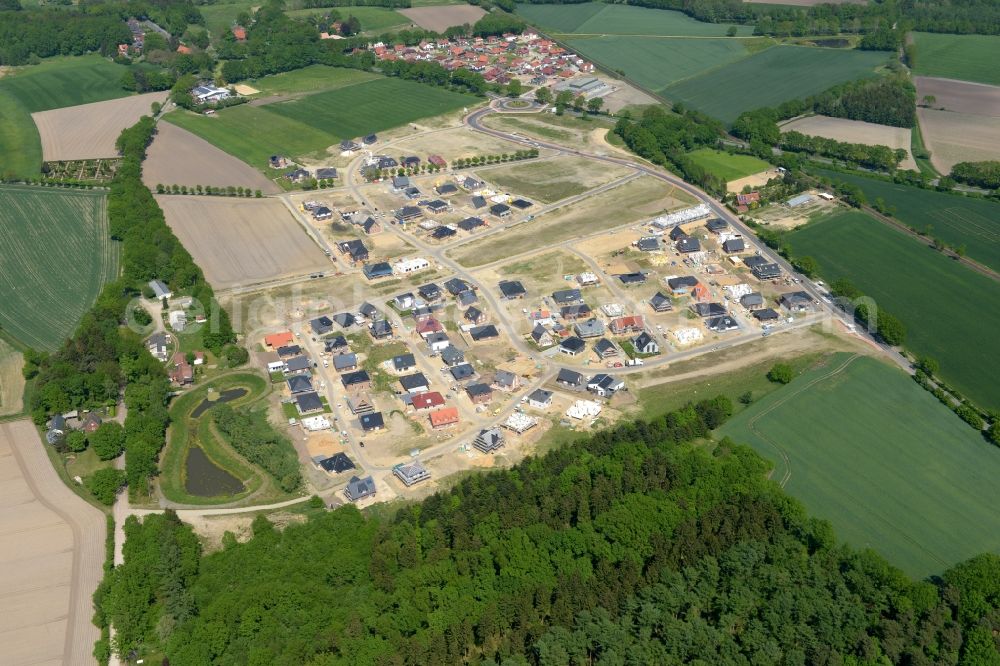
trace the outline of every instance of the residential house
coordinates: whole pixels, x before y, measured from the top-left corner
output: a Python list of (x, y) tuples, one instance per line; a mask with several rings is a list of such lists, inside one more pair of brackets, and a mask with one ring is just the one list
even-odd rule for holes
[(593, 318), (582, 322), (579, 322), (574, 325), (574, 330), (577, 336), (584, 339), (598, 337), (604, 334), (605, 330), (604, 322), (595, 318)]
[(568, 289), (564, 290), (559, 290), (552, 293), (552, 300), (558, 305), (568, 305), (581, 302), (582, 300), (582, 293), (580, 289)]
[(194, 379), (194, 371), (192, 366), (187, 362), (186, 355), (179, 351), (174, 353), (170, 363), (174, 366), (168, 372), (168, 376), (173, 383), (180, 385), (191, 384)]
[(65, 439), (65, 434), (69, 429), (62, 414), (55, 414), (50, 420), (47, 425), (46, 438), (47, 443), (51, 445), (61, 444)]
[(149, 288), (152, 290), (154, 298), (159, 301), (165, 298), (169, 300), (173, 296), (172, 292), (164, 282), (160, 280), (153, 280), (148, 283)]
[(475, 342), (479, 342), (484, 340), (493, 339), (499, 337), (499, 333), (497, 329), (493, 324), (473, 327), (469, 331), (470, 338)]
[(529, 406), (538, 409), (547, 409), (551, 404), (553, 394), (552, 391), (541, 389), (537, 389), (527, 396), (527, 401)]
[(384, 319), (373, 321), (369, 328), (369, 332), (373, 339), (380, 340), (389, 339), (393, 337), (393, 328), (390, 322)]
[(302, 351), (300, 345), (287, 345), (276, 348), (277, 357), (284, 359), (300, 355)]
[(354, 353), (341, 353), (332, 357), (334, 369), (339, 373), (356, 370), (357, 366), (357, 355)]
[(147, 348), (152, 355), (158, 360), (162, 362), (166, 362), (168, 358), (168, 344), (169, 338), (167, 333), (163, 332), (156, 332), (147, 341)]
[(525, 210), (529, 208), (535, 204), (523, 198), (517, 198), (512, 200), (510, 205), (520, 210)]
[(584, 376), (578, 372), (563, 368), (558, 371), (556, 382), (565, 387), (574, 390), (581, 390), (586, 384)]
[(667, 279), (667, 285), (675, 296), (688, 294), (699, 282), (697, 278), (693, 276), (675, 276)]
[(750, 310), (753, 310), (764, 307), (765, 303), (763, 295), (757, 291), (743, 295), (740, 299), (740, 304), (744, 307)]
[(499, 428), (494, 427), (489, 429), (481, 430), (473, 442), (473, 446), (478, 450), (484, 453), (491, 453), (504, 446), (505, 442), (502, 432)]
[(399, 222), (404, 223), (418, 219), (423, 216), (423, 212), (418, 207), (412, 206), (404, 206), (396, 211), (395, 216)]
[(449, 337), (444, 331), (439, 331), (425, 336), (425, 340), (431, 352), (441, 352), (452, 345)]
[(799, 312), (807, 310), (811, 308), (814, 302), (812, 297), (806, 291), (799, 291), (790, 293), (782, 294), (779, 300), (779, 304), (784, 308), (790, 312)]
[(520, 281), (512, 280), (500, 281), (498, 285), (502, 296), (506, 300), (522, 299), (526, 294), (526, 290)]
[(430, 211), (435, 214), (440, 214), (445, 212), (450, 209), (450, 204), (440, 199), (436, 199), (431, 201), (426, 204), (426, 208)]
[(718, 234), (724, 232), (729, 228), (729, 223), (719, 218), (712, 218), (706, 221), (706, 228), (712, 233)]
[(401, 294), (394, 297), (394, 304), (397, 310), (402, 311), (406, 311), (411, 310), (414, 306), (415, 297), (412, 293), (408, 292), (407, 293)]
[(654, 311), (659, 313), (671, 311), (673, 307), (670, 297), (658, 291), (650, 300), (649, 302)]
[(450, 367), (449, 372), (455, 381), (461, 381), (472, 378), (476, 374), (472, 365), (466, 362), (462, 362)]
[(644, 331), (631, 339), (630, 341), (636, 353), (643, 354), (659, 354), (659, 348), (658, 344), (648, 332)]
[(362, 229), (366, 235), (374, 235), (382, 232), (383, 228), (380, 222), (369, 216), (362, 224)]
[(362, 240), (358, 239), (353, 239), (345, 241), (341, 241), (336, 244), (341, 253), (347, 255), (352, 263), (355, 264), (368, 261), (369, 257), (369, 251)]
[(706, 320), (706, 327), (710, 330), (717, 332), (727, 332), (739, 329), (739, 325), (734, 318), (728, 315), (717, 317), (713, 317)]
[(488, 404), (492, 399), (493, 391), (491, 387), (484, 383), (473, 383), (465, 387), (465, 391), (470, 400), (474, 404)]
[(490, 206), (489, 210), (491, 214), (499, 218), (504, 218), (512, 214), (512, 209), (507, 205), (502, 203), (498, 203)]
[(431, 317), (418, 319), (416, 323), (415, 331), (418, 335), (426, 340), (429, 336), (444, 332), (444, 326), (435, 318)]
[(486, 207), (487, 203), (486, 198), (482, 196), (477, 195), (472, 197), (471, 198), (471, 206), (475, 209), (481, 209)]
[(625, 382), (619, 378), (605, 373), (594, 375), (587, 383), (587, 390), (603, 398), (610, 398), (617, 392), (623, 390), (625, 386)]
[(441, 298), (442, 293), (440, 287), (433, 283), (429, 283), (418, 288), (418, 295), (424, 300), (428, 302), (432, 302)]
[(692, 253), (700, 251), (700, 243), (697, 238), (686, 237), (676, 241), (676, 248), (679, 253)]
[(301, 393), (295, 397), (295, 402), (297, 410), (299, 414), (306, 414), (323, 410), (324, 406), (317, 392)]
[(324, 352), (330, 353), (342, 351), (348, 349), (348, 343), (345, 337), (341, 335), (324, 339)]
[(392, 177), (391, 181), (392, 185), (392, 190), (398, 193), (403, 191), (407, 188), (411, 186), (410, 178), (404, 175), (400, 176), (398, 175)]
[(503, 369), (499, 369), (495, 372), (492, 387), (496, 389), (508, 392), (513, 391), (520, 387), (520, 378), (514, 373)]
[(416, 367), (415, 356), (411, 353), (394, 356), (391, 360), (393, 368), (396, 372), (405, 372), (411, 370)]
[(456, 296), (461, 293), (472, 289), (472, 286), (468, 283), (460, 278), (456, 277), (448, 280), (444, 284), (445, 289), (453, 296)]
[(452, 183), (445, 182), (435, 187), (435, 191), (437, 194), (442, 196), (456, 193), (458, 190), (457, 186)]
[(438, 407), (444, 405), (445, 401), (442, 395), (438, 392), (424, 392), (412, 396), (411, 400), (411, 404), (416, 411), (421, 411)]
[(457, 230), (453, 227), (449, 225), (442, 225), (434, 228), (430, 235), (430, 237), (434, 240), (442, 241), (457, 235)]
[(429, 471), (417, 460), (398, 464), (393, 467), (393, 473), (405, 486), (409, 487), (426, 480), (430, 479), (431, 475)]
[(296, 356), (285, 360), (284, 368), (284, 372), (286, 375), (307, 373), (311, 363), (308, 357), (302, 356)]
[(326, 206), (320, 206), (312, 210), (312, 217), (317, 221), (323, 221), (331, 219), (333, 216), (333, 210)]
[(357, 468), (344, 452), (339, 452), (330, 457), (320, 460), (316, 463), (318, 467), (328, 473), (337, 474)]
[(619, 355), (619, 350), (615, 344), (610, 340), (606, 338), (602, 338), (594, 344), (594, 351), (598, 358), (602, 360), (617, 356)]
[(323, 335), (332, 331), (334, 321), (329, 317), (324, 315), (309, 322), (313, 333), (317, 335)]
[(465, 360), (463, 352), (454, 346), (450, 345), (441, 350), (441, 360), (446, 366), (451, 367), (463, 364)]
[(264, 337), (264, 344), (269, 347), (276, 348), (290, 344), (294, 339), (293, 334), (289, 331), (286, 331), (269, 335)]
[(485, 323), (488, 319), (486, 314), (474, 306), (470, 306), (463, 314), (463, 319), (471, 324), (477, 325)]
[(458, 424), (460, 420), (459, 415), (458, 407), (446, 407), (441, 409), (434, 411), (429, 414), (429, 419), (432, 429), (439, 429), (449, 427)]
[(294, 395), (301, 393), (309, 392), (314, 390), (311, 378), (307, 375), (295, 375), (286, 380), (287, 385), (291, 394)]
[(764, 257), (760, 255), (754, 255), (743, 260), (744, 265), (746, 265), (757, 279), (762, 281), (775, 279), (781, 277), (781, 271), (780, 266), (776, 263), (770, 262)]
[(634, 243), (638, 250), (645, 252), (652, 252), (661, 251), (662, 249), (659, 238), (655, 236), (647, 236), (639, 239)]
[(479, 301), (475, 291), (469, 289), (458, 294), (456, 298), (457, 302), (461, 306), (466, 307)]
[(568, 322), (574, 322), (584, 318), (591, 317), (593, 312), (590, 306), (584, 303), (573, 305), (568, 305), (561, 308), (560, 313), (561, 318)]
[(684, 238), (689, 238), (688, 234), (684, 231), (682, 227), (678, 225), (673, 227), (669, 233), (668, 236), (670, 240), (675, 242), (680, 240)]
[(610, 324), (610, 328), (613, 334), (618, 335), (623, 335), (631, 333), (637, 333), (645, 329), (645, 319), (640, 315), (618, 317), (612, 320)]
[(724, 242), (722, 246), (723, 251), (727, 254), (737, 254), (745, 251), (745, 244), (743, 238), (732, 238)]
[(381, 412), (368, 412), (359, 415), (359, 422), (363, 431), (366, 432), (376, 432), (382, 430), (384, 427), (384, 419)]
[(341, 381), (344, 389), (352, 393), (357, 393), (369, 390), (371, 385), (370, 377), (365, 369), (341, 375)]
[(586, 346), (585, 340), (575, 336), (571, 336), (562, 340), (559, 345), (559, 350), (560, 352), (569, 356), (575, 356), (583, 352)]
[(429, 389), (429, 384), (425, 376), (422, 373), (418, 372), (413, 374), (400, 377), (399, 382), (405, 392), (412, 394), (427, 392)]
[(726, 308), (718, 303), (693, 303), (690, 307), (691, 311), (699, 317), (714, 317), (723, 316), (727, 314)]
[(471, 232), (480, 227), (485, 226), (485, 221), (478, 217), (473, 216), (464, 219), (457, 223), (457, 227), (462, 230), (467, 232)]
[(550, 347), (553, 343), (552, 336), (546, 328), (540, 324), (536, 324), (532, 330), (530, 335), (535, 344), (542, 348)]
[(345, 490), (345, 495), (350, 501), (355, 502), (375, 496), (376, 492), (376, 487), (373, 477), (369, 476), (361, 479), (356, 476), (351, 478)]
[(375, 306), (367, 302), (363, 302), (358, 311), (361, 316), (370, 321), (373, 321), (381, 316)]
[(335, 323), (344, 329), (351, 327), (357, 323), (356, 317), (352, 313), (344, 312), (336, 314), (332, 317), (334, 323)]

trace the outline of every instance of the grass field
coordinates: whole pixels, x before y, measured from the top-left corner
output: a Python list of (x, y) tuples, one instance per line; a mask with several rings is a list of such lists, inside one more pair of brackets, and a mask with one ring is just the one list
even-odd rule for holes
[(311, 93), (332, 90), (379, 78), (379, 75), (359, 70), (327, 66), (325, 65), (313, 65), (300, 69), (246, 81), (247, 84), (265, 93), (280, 95)]
[(23, 366), (23, 357), (21, 353), (6, 341), (0, 338), (0, 417), (21, 412), (23, 405), (23, 395), (25, 381), (21, 371)]
[(1000, 36), (980, 35), (957, 35), (915, 32), (911, 34), (916, 46), (916, 63), (913, 72), (918, 75), (949, 78), (996, 85), (1000, 85), (1000, 68), (997, 67), (996, 58), (1000, 51)]
[(840, 212), (812, 223), (786, 237), (796, 256), (812, 256), (818, 261), (821, 274), (829, 281), (846, 276), (879, 306), (901, 319), (908, 327), (906, 346), (918, 354), (931, 356), (940, 362), (942, 377), (979, 405), (990, 408), (1000, 407), (1000, 384), (996, 380), (1000, 367), (1000, 358), (995, 353), (995, 331), (1000, 329), (1000, 284), (950, 259), (904, 234), (860, 212)]
[(734, 63), (661, 89), (658, 93), (673, 101), (678, 101), (726, 122), (732, 122), (741, 112), (765, 106), (775, 106), (787, 100), (801, 98), (824, 91), (834, 85), (872, 74), (876, 68), (887, 60), (886, 53), (793, 46), (775, 46)]
[(895, 209), (894, 216), (909, 226), (923, 232), (930, 225), (932, 235), (953, 246), (965, 245), (969, 257), (1000, 272), (1000, 204), (994, 202), (872, 179), (861, 176), (821, 170), (816, 170), (821, 175), (860, 186), (871, 203), (880, 198)]
[(515, 194), (522, 195), (541, 203), (550, 203), (582, 193), (628, 174), (630, 169), (611, 165), (602, 165), (602, 169), (594, 169), (594, 162), (581, 158), (567, 157), (511, 165), (494, 169), (481, 170), (478, 174), (483, 179)]
[(345, 18), (353, 16), (359, 20), (362, 32), (380, 32), (412, 23), (407, 17), (389, 8), (356, 6), (352, 7), (344, 7), (299, 9), (287, 11), (286, 15), (297, 18), (320, 14), (324, 14), (335, 11)]
[(986, 498), (995, 496), (995, 480), (1000, 474), (1000, 451), (984, 442), (982, 438), (901, 371), (870, 358), (840, 354), (825, 367), (812, 370), (759, 401), (724, 425), (718, 433), (750, 445), (776, 463), (773, 477), (804, 504), (811, 515), (830, 520), (839, 536), (856, 547), (871, 547), (912, 576), (919, 578), (940, 572), (978, 553), (1000, 551), (1000, 515)]
[(1, 187), (0, 192), (0, 276), (0, 324), (8, 334), (23, 343), (39, 350), (54, 350), (73, 331), (83, 314), (94, 302), (103, 284), (117, 276), (118, 246), (109, 239), (105, 194), (48, 190), (24, 187)]
[(658, 90), (666, 86), (740, 60), (748, 55), (745, 40), (725, 39), (694, 39), (679, 37), (660, 37), (604, 35), (584, 38), (566, 38), (566, 43), (585, 57), (610, 69), (623, 71), (631, 79), (642, 86), (651, 90)]
[(123, 97), (128, 93), (117, 84), (125, 68), (98, 56), (50, 58), (38, 65), (16, 68), (0, 79), (0, 153), (3, 157), (0, 174), (7, 178), (35, 176), (39, 173), (42, 161), (42, 150), (39, 135), (30, 114), (34, 112)]
[(706, 148), (702, 148), (687, 154), (690, 159), (708, 172), (726, 181), (735, 180), (770, 169), (770, 164), (756, 157), (748, 155), (734, 155), (722, 151)]
[[(352, 139), (371, 132), (378, 132), (424, 118), (479, 103), (477, 98), (409, 81), (379, 78), (311, 95), (290, 101), (260, 106), (243, 105), (224, 110), (212, 117), (178, 111), (167, 115), (166, 120), (190, 131), (254, 167), (263, 170), (269, 156), (279, 154), (291, 157), (318, 157), (324, 155), (327, 148), (343, 139)], [(294, 85), (305, 85), (305, 80), (299, 80)], [(405, 98), (406, 104), (398, 103)]]
[[(725, 36), (731, 24), (700, 22), (680, 12), (631, 6), (620, 4), (586, 3), (582, 4), (522, 4), (517, 6), (517, 12), (532, 23), (557, 33), (617, 35), (698, 36)], [(748, 36), (753, 34), (753, 26), (736, 26), (738, 35)]]

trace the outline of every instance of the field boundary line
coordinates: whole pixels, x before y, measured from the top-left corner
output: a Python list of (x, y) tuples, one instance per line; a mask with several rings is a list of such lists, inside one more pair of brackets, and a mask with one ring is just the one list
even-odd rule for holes
[(756, 435), (768, 443), (777, 451), (785, 466), (785, 472), (778, 485), (784, 489), (791, 476), (791, 462), (786, 450), (779, 444), (757, 429), (756, 424), (762, 418), (815, 385), (843, 372), (852, 362), (861, 357), (861, 354), (853, 354), (838, 367), (823, 375), (812, 380), (807, 384), (776, 401), (748, 421), (748, 428)]

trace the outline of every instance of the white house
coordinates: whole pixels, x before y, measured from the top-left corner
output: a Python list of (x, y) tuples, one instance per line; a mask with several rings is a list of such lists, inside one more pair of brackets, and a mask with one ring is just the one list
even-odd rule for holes
[(753, 292), (753, 288), (749, 284), (741, 283), (742, 284), (724, 286), (723, 288), (731, 300), (738, 300), (744, 296)]
[(183, 331), (187, 323), (187, 316), (185, 312), (181, 310), (173, 310), (168, 315), (168, 321), (171, 328), (178, 332)]
[(156, 299), (161, 300), (164, 298), (170, 299), (172, 297), (172, 293), (168, 286), (163, 282), (159, 280), (153, 280), (148, 283), (148, 285), (153, 292)]
[(209, 103), (227, 99), (231, 96), (229, 89), (216, 87), (212, 85), (202, 85), (195, 88), (190, 92), (199, 104)]
[(678, 344), (685, 345), (700, 341), (703, 337), (701, 330), (694, 328), (680, 328), (672, 331), (672, 334), (678, 342)]
[(577, 400), (567, 409), (566, 414), (569, 417), (580, 420), (598, 416), (602, 410), (602, 406), (598, 401)]
[(315, 416), (306, 417), (301, 420), (301, 422), (304, 428), (309, 431), (317, 431), (330, 429), (332, 425), (331, 421), (326, 416), (320, 415)]
[(393, 266), (394, 273), (408, 273), (428, 268), (430, 266), (429, 262), (425, 259), (418, 257), (417, 258), (407, 259), (396, 262)]

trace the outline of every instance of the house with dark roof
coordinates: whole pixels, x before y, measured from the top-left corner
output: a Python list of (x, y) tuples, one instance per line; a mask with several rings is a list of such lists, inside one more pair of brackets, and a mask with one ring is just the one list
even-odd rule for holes
[(413, 374), (400, 377), (399, 381), (404, 391), (411, 394), (422, 393), (429, 390), (429, 384), (425, 376), (422, 373), (418, 372)]
[(333, 210), (326, 206), (319, 206), (311, 211), (312, 217), (317, 221), (323, 221), (331, 219), (333, 216)]
[(482, 188), (484, 184), (480, 181), (470, 176), (466, 176), (461, 185), (466, 189), (471, 191), (476, 190)]
[(728, 315), (717, 317), (713, 317), (706, 320), (706, 327), (710, 330), (717, 332), (727, 332), (737, 330), (739, 329), (739, 325), (734, 318)]
[(559, 350), (560, 352), (569, 356), (575, 356), (583, 352), (586, 347), (586, 343), (579, 337), (571, 336), (562, 340), (559, 345)]
[(511, 201), (511, 206), (520, 210), (525, 210), (529, 208), (535, 204), (523, 198), (517, 198)]
[(502, 432), (499, 428), (494, 427), (480, 431), (473, 443), (474, 447), (484, 453), (491, 453), (504, 446), (505, 442)]
[(507, 300), (522, 299), (526, 294), (526, 290), (520, 281), (512, 280), (505, 280), (499, 282), (498, 286), (500, 290), (502, 297)]
[(338, 178), (338, 172), (336, 168), (332, 167), (322, 167), (317, 169), (315, 175), (316, 178), (322, 180), (326, 179), (326, 180)]
[(393, 368), (396, 372), (403, 372), (408, 371), (416, 367), (415, 358), (414, 354), (410, 353), (395, 356), (391, 360)]
[(62, 414), (55, 414), (50, 420), (47, 425), (46, 438), (47, 443), (51, 445), (61, 444), (65, 439), (65, 434), (69, 429)]
[(681, 295), (689, 293), (699, 282), (697, 278), (693, 276), (676, 276), (667, 279), (667, 284), (674, 295)]
[(630, 273), (618, 274), (616, 276), (624, 286), (631, 286), (645, 283), (647, 279), (646, 273), (640, 272), (632, 272)]
[(462, 381), (470, 378), (475, 375), (475, 370), (471, 364), (463, 362), (455, 365), (450, 368), (449, 372), (455, 381)]
[(646, 236), (648, 237), (643, 237), (637, 240), (635, 244), (638, 250), (645, 252), (654, 252), (662, 250), (659, 237), (654, 236)]
[(677, 241), (681, 239), (689, 237), (687, 233), (679, 226), (675, 226), (671, 228), (668, 236), (671, 241)]
[(311, 363), (308, 357), (302, 356), (297, 356), (285, 360), (285, 374), (305, 373), (310, 367)]
[(438, 214), (442, 213), (450, 209), (450, 204), (440, 199), (436, 199), (431, 201), (426, 204), (426, 208), (433, 213)]
[(502, 218), (506, 217), (512, 214), (512, 209), (507, 205), (502, 203), (498, 203), (491, 206), (489, 210), (491, 214), (497, 217)]
[(433, 240), (445, 240), (454, 236), (457, 235), (457, 230), (453, 227), (446, 225), (442, 225), (434, 228), (430, 235)]
[(592, 309), (585, 303), (581, 303), (574, 305), (569, 305), (565, 306), (560, 309), (560, 317), (569, 322), (574, 322), (587, 317), (590, 317), (593, 313)]
[(366, 145), (372, 145), (377, 142), (377, 135), (373, 133), (363, 137), (362, 142)]
[(465, 281), (458, 277), (447, 280), (444, 284), (445, 289), (452, 295), (456, 296), (460, 293), (471, 289), (471, 286)]
[(318, 318), (311, 320), (309, 323), (312, 330), (316, 335), (323, 335), (331, 331), (334, 323), (330, 317), (324, 315)]
[(300, 355), (302, 351), (300, 345), (285, 345), (277, 348), (276, 352), (279, 358), (288, 358)]
[(728, 254), (736, 254), (745, 251), (745, 244), (743, 238), (734, 238), (725, 241), (722, 246), (723, 251)]
[(630, 342), (637, 353), (644, 354), (659, 354), (659, 348), (658, 344), (648, 332), (644, 331), (631, 339)]
[(574, 332), (581, 338), (585, 339), (598, 337), (604, 334), (605, 330), (604, 322), (595, 318), (594, 318), (574, 324)]
[(722, 316), (727, 314), (725, 307), (718, 303), (693, 303), (690, 307), (691, 311), (699, 317), (715, 317)]
[(295, 399), (297, 410), (299, 414), (306, 414), (318, 411), (322, 411), (324, 408), (318, 393), (314, 392), (298, 394)]
[(348, 348), (348, 343), (346, 339), (342, 334), (334, 337), (325, 339), (324, 342), (324, 352), (337, 352), (345, 350)]
[(286, 380), (289, 390), (292, 395), (314, 391), (311, 378), (307, 375), (297, 375), (290, 377)]
[(456, 298), (458, 304), (464, 307), (472, 304), (478, 302), (478, 297), (475, 291), (469, 289), (458, 294)]
[(372, 337), (377, 340), (381, 340), (391, 338), (393, 337), (393, 328), (390, 322), (384, 319), (373, 321), (369, 328), (369, 332)]
[(617, 392), (623, 390), (625, 386), (625, 382), (619, 378), (605, 373), (600, 373), (591, 378), (587, 383), (587, 390), (602, 398), (610, 398)]
[(667, 312), (672, 310), (673, 306), (670, 297), (658, 291), (653, 297), (651, 297), (649, 302), (653, 310), (657, 312)]
[(358, 311), (361, 316), (369, 320), (373, 320), (379, 317), (380, 315), (376, 307), (368, 302), (363, 302)]
[(602, 338), (594, 344), (594, 351), (600, 360), (618, 356), (620, 352), (616, 345), (610, 340), (606, 338)]
[(471, 198), (471, 206), (475, 209), (479, 209), (484, 208), (488, 205), (485, 197), (477, 195)]
[(712, 218), (706, 221), (706, 228), (713, 233), (720, 233), (729, 228), (729, 223), (719, 218)]
[(810, 309), (814, 302), (813, 298), (805, 291), (800, 291), (782, 294), (778, 302), (782, 307), (791, 312), (799, 312)]
[(352, 263), (358, 263), (367, 261), (369, 257), (369, 252), (363, 241), (359, 239), (353, 239), (345, 241), (341, 241), (336, 244), (341, 253), (349, 257)]
[(349, 459), (345, 453), (339, 452), (328, 458), (318, 461), (317, 466), (327, 472), (333, 474), (339, 474), (356, 468), (355, 464)]
[(439, 185), (435, 187), (435, 192), (439, 195), (449, 195), (458, 192), (457, 186), (450, 182), (446, 182)]
[(384, 427), (384, 419), (381, 412), (368, 412), (360, 415), (359, 418), (359, 422), (363, 431), (368, 432), (381, 431)]
[(380, 222), (379, 222), (372, 217), (368, 217), (361, 225), (362, 229), (366, 235), (374, 235), (382, 232), (383, 228)]
[(426, 480), (430, 479), (431, 475), (424, 465), (416, 460), (395, 465), (392, 469), (393, 473), (405, 486), (409, 487)]
[(686, 237), (676, 241), (676, 248), (679, 253), (692, 253), (700, 251), (700, 243), (697, 238)]
[(540, 347), (545, 348), (550, 346), (554, 343), (552, 337), (548, 330), (541, 324), (536, 324), (530, 333), (531, 339)]
[(776, 321), (781, 318), (780, 314), (776, 311), (770, 308), (763, 308), (752, 312), (752, 316), (760, 322)]
[(487, 320), (487, 315), (476, 307), (471, 305), (463, 314), (463, 319), (471, 324), (477, 325), (485, 323)]
[(499, 337), (499, 333), (495, 325), (490, 324), (488, 325), (474, 327), (469, 330), (469, 334), (471, 339), (476, 342), (495, 338)]
[(481, 218), (473, 216), (464, 219), (457, 223), (457, 227), (462, 230), (467, 232), (471, 232), (485, 225), (485, 222)]
[(582, 300), (582, 293), (580, 289), (568, 289), (564, 290), (558, 290), (552, 293), (552, 300), (558, 305), (567, 305), (579, 302)]
[(513, 391), (520, 387), (520, 378), (514, 373), (506, 370), (498, 369), (494, 374), (494, 378), (492, 384), (493, 388), (504, 391)]
[(404, 190), (411, 185), (410, 178), (404, 175), (402, 176), (397, 175), (392, 177), (391, 181), (393, 190), (399, 192)]
[(438, 300), (442, 294), (440, 287), (433, 283), (428, 283), (418, 288), (417, 293), (424, 300), (430, 302)]
[(365, 369), (341, 375), (341, 381), (343, 386), (348, 392), (356, 393), (369, 390), (371, 383), (370, 377)]
[(489, 403), (492, 399), (493, 391), (491, 387), (484, 383), (474, 383), (466, 386), (465, 391), (470, 400), (474, 404), (484, 404)]
[(558, 371), (556, 382), (565, 387), (575, 390), (579, 390), (584, 387), (586, 383), (584, 377), (581, 373), (563, 368)]
[(423, 216), (423, 212), (418, 207), (412, 206), (404, 206), (397, 210), (395, 214), (396, 219), (401, 222), (406, 222), (418, 219)]
[(336, 355), (332, 358), (334, 369), (340, 373), (348, 371), (354, 371), (357, 367), (357, 355), (354, 353), (342, 353)]
[(376, 495), (376, 487), (373, 477), (369, 476), (362, 479), (355, 476), (350, 479), (345, 490), (345, 495), (350, 501), (356, 502)]
[(372, 280), (393, 276), (393, 271), (392, 266), (387, 262), (379, 262), (372, 264), (364, 264), (363, 271), (367, 279)]
[(746, 294), (740, 298), (740, 304), (744, 307), (751, 310), (764, 307), (765, 303), (763, 295), (758, 292)]
[(450, 345), (441, 350), (441, 360), (446, 366), (451, 367), (464, 363), (465, 359), (464, 354), (461, 350), (451, 345)]
[(742, 260), (743, 262), (751, 271), (754, 276), (759, 280), (770, 280), (775, 279), (781, 276), (781, 271), (780, 266), (776, 263), (770, 262), (764, 257), (760, 255), (755, 255)]
[(527, 401), (530, 406), (537, 409), (547, 409), (551, 404), (553, 394), (552, 391), (541, 389), (537, 389), (527, 396)]

